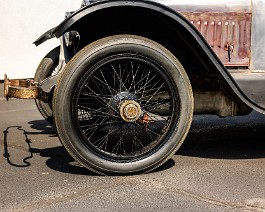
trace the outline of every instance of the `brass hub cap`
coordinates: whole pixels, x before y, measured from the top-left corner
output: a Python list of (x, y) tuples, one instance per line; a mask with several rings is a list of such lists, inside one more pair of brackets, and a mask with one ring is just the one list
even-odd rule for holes
[(133, 100), (126, 100), (122, 102), (120, 106), (120, 114), (123, 120), (127, 122), (133, 122), (138, 120), (142, 113), (141, 108), (139, 104)]

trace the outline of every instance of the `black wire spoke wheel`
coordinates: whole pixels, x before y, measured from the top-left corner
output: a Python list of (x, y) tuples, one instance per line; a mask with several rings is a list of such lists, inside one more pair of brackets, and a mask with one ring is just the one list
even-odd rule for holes
[(120, 35), (100, 40), (84, 48), (73, 58), (65, 68), (61, 78), (56, 88), (54, 99), (54, 116), (59, 136), (63, 144), (72, 156), (87, 168), (102, 174), (120, 174), (137, 173), (150, 171), (165, 162), (179, 147), (185, 138), (191, 122), (193, 106), (192, 91), (187, 77), (183, 68), (173, 55), (157, 43), (142, 37), (127, 35)]
[[(165, 70), (156, 63), (148, 58), (132, 54), (118, 54), (99, 61), (96, 65), (92, 67), (93, 71), (89, 71), (89, 75), (84, 77), (76, 88), (73, 100), (74, 105), (73, 110), (73, 119), (75, 122), (76, 130), (84, 140), (85, 145), (96, 153), (101, 154), (111, 160), (131, 161), (136, 160), (140, 157), (151, 152), (163, 143), (165, 135), (169, 132), (174, 124), (170, 120), (176, 120), (179, 113), (178, 94), (169, 82), (170, 78), (165, 74)], [(161, 110), (164, 116), (152, 111), (162, 106), (166, 107), (166, 112)], [(160, 93), (162, 97), (168, 96), (165, 99), (160, 99)]]
[[(39, 65), (37, 69), (34, 77), (34, 81), (39, 83), (45, 79), (58, 73), (59, 60), (60, 48), (58, 45), (57, 47), (50, 51), (42, 60)], [(51, 124), (53, 125), (52, 108), (52, 103), (46, 103), (36, 98), (35, 102), (38, 109), (44, 118), (46, 120)]]

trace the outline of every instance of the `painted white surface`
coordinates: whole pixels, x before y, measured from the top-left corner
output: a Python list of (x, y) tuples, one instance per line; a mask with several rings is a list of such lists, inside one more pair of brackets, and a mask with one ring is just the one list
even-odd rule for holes
[(205, 0), (154, 0), (156, 1), (169, 6), (170, 7), (177, 9), (183, 12), (231, 12), (235, 11), (250, 12), (251, 10), (251, 5), (252, 1), (257, 1), (255, 0)]
[(69, 11), (73, 11), (79, 8), (81, 4), (81, 0), (4, 0), (0, 0), (0, 80), (2, 80), (5, 73), (7, 74), (9, 78), (33, 78), (37, 67), (42, 58), (52, 49), (58, 45), (59, 45), (59, 40), (55, 38), (44, 43), (37, 47), (32, 43), (41, 35), (45, 32), (54, 27), (64, 20), (65, 12)]

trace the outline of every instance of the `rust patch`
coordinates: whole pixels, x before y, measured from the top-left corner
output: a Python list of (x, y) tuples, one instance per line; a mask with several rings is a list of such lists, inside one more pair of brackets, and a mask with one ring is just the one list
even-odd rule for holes
[(4, 85), (4, 95), (6, 99), (11, 98), (29, 99), (33, 99), (37, 98), (38, 93), (38, 89), (35, 85), (34, 87), (34, 81), (32, 80), (9, 80), (5, 74)]
[[(204, 37), (225, 66), (249, 66), (250, 62), (250, 55), (251, 33), (251, 13), (182, 13), (197, 29)], [(229, 52), (227, 47), (228, 45), (233, 46), (233, 51)], [(229, 57), (229, 53), (230, 55), (230, 60)]]
[(24, 99), (35, 99), (37, 95), (37, 88), (34, 87), (30, 88), (17, 87), (9, 86), (8, 91), (8, 97)]

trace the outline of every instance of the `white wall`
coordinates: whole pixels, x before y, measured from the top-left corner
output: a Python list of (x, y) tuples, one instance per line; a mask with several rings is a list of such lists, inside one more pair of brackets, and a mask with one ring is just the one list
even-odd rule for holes
[(40, 35), (59, 24), (64, 19), (65, 11), (73, 11), (79, 8), (81, 4), (82, 0), (0, 0), (0, 80), (2, 80), (5, 73), (7, 74), (8, 78), (33, 78), (36, 69), (40, 61), (48, 52), (59, 44), (59, 40), (55, 38), (45, 42), (37, 47), (32, 44)]

